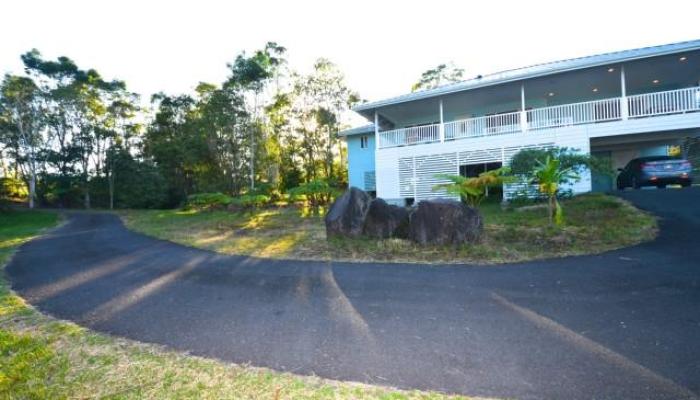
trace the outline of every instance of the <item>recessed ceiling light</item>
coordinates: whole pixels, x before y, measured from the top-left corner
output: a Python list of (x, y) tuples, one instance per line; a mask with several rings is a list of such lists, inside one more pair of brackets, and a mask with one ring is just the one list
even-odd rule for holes
[(594, 92), (598, 92), (598, 88), (593, 88), (592, 91)]
[(682, 61), (686, 61), (687, 59), (687, 57), (686, 56), (682, 56), (678, 59), (682, 62)]
[(548, 95), (550, 97), (554, 96), (554, 93), (553, 92), (549, 92)]
[(615, 68), (611, 68), (613, 67), (609, 68), (608, 67), (608, 72), (614, 72), (615, 70)]
[(652, 83), (657, 84), (659, 83), (659, 80), (658, 79), (654, 79), (652, 82)]

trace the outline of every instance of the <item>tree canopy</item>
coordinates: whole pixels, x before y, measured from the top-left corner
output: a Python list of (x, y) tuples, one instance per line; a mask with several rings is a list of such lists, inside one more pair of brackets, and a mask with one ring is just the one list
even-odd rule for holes
[(192, 93), (173, 94), (161, 93), (152, 96), (149, 107), (143, 107), (139, 96), (129, 91), (124, 81), (104, 78), (95, 68), (84, 68), (66, 56), (47, 60), (36, 48), (21, 55), (26, 74), (5, 76), (0, 87), (0, 157), (3, 161), (3, 174), (19, 177), (29, 189), (29, 200), (48, 205), (67, 207), (160, 207), (181, 205), (192, 193), (219, 192), (232, 196), (263, 191), (281, 193), (309, 182), (323, 181), (337, 188), (346, 182), (343, 159), (346, 150), (336, 134), (342, 129), (342, 116), (359, 97), (345, 82), (345, 77), (334, 63), (319, 57), (309, 74), (301, 74), (288, 68), (286, 47), (270, 41), (262, 49), (236, 55), (227, 66), (229, 74), (222, 83), (200, 82)]
[(432, 69), (429, 69), (422, 73), (420, 79), (412, 86), (411, 90), (414, 91), (432, 89), (437, 87), (443, 85), (460, 81), (463, 80), (464, 70), (455, 66), (452, 62), (448, 64), (441, 64)]

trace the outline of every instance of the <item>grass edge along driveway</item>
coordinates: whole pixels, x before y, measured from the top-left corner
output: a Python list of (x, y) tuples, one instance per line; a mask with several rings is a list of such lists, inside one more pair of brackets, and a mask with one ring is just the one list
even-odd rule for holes
[(457, 246), (421, 246), (403, 239), (335, 239), (327, 242), (322, 215), (306, 215), (303, 209), (290, 206), (255, 210), (245, 212), (179, 210), (131, 210), (119, 212), (128, 229), (154, 237), (193, 247), (234, 255), (246, 255), (269, 258), (332, 261), (424, 263), (467, 263), (490, 264), (520, 262), (539, 259), (599, 253), (641, 243), (655, 238), (658, 231), (656, 217), (634, 207), (631, 203), (614, 196), (592, 193), (562, 201), (567, 222), (560, 229), (548, 226), (545, 203), (518, 208), (510, 207), (503, 209), (499, 203), (487, 203), (480, 207), (484, 220), (484, 237), (480, 243)]

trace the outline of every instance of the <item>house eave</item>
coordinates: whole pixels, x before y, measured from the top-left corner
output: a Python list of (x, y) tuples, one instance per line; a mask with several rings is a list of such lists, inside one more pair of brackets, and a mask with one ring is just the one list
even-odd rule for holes
[[(649, 58), (700, 50), (700, 39), (657, 46), (634, 49), (545, 63), (517, 69), (499, 72), (483, 77), (460, 82), (431, 89), (402, 95), (382, 100), (361, 104), (353, 107), (352, 110), (369, 119), (373, 118), (374, 111), (378, 108), (420, 100), (461, 92), (548, 76), (562, 73)], [(512, 75), (499, 78), (498, 75)]]
[(338, 132), (338, 137), (344, 137), (356, 135), (369, 134), (373, 134), (375, 130), (374, 129), (374, 124), (372, 123), (361, 126), (357, 127), (348, 129)]

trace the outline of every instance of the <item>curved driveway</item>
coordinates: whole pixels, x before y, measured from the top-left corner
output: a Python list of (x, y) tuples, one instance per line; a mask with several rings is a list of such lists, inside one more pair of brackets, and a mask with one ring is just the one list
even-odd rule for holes
[(429, 389), (473, 395), (515, 398), (607, 399), (634, 398), (665, 399), (696, 398), (700, 392), (700, 189), (627, 192), (624, 196), (662, 216), (660, 237), (654, 242), (606, 254), (499, 266), (437, 266), (279, 261), (220, 255), (150, 238), (126, 230), (115, 215), (75, 212), (65, 225), (23, 246), (7, 268), (14, 289), (44, 312), (105, 332), (142, 341), (159, 343), (200, 355), (287, 371), (408, 388)]

